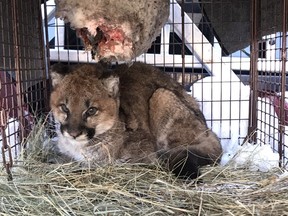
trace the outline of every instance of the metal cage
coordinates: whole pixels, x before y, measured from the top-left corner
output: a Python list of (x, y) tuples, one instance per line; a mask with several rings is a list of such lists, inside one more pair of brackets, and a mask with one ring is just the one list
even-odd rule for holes
[[(288, 119), (288, 99), (285, 94), (287, 86), (286, 81), (287, 18), (288, 8), (286, 0), (251, 0), (171, 0), (169, 18), (160, 35), (156, 39), (148, 51), (135, 59), (157, 66), (180, 82), (199, 102), (207, 121), (208, 126), (220, 137), (224, 151), (228, 151), (232, 148), (245, 142), (250, 142), (271, 145), (275, 152), (279, 152), (280, 165), (286, 165), (288, 154), (286, 142)], [(82, 62), (95, 62), (87, 52), (83, 49), (83, 45), (73, 29), (61, 19), (55, 18), (55, 0), (44, 1), (34, 0), (23, 1), (19, 0), (0, 0), (0, 39), (1, 111), (1, 127), (3, 154), (7, 156), (7, 148), (20, 145), (22, 139), (26, 137), (34, 121), (49, 110), (48, 103), (49, 88), (48, 71), (50, 63), (63, 62), (70, 64), (76, 64)], [(9, 130), (6, 137), (4, 131), (10, 129), (10, 124), (20, 124), (13, 133)], [(14, 148), (16, 156), (18, 150)], [(14, 137), (15, 142), (10, 141)]]
[(47, 102), (48, 94), (46, 82), (48, 73), (46, 69), (47, 63), (46, 55), (44, 47), (42, 20), (40, 7), (41, 3), (37, 0), (30, 0), (26, 1), (16, 0), (0, 0), (0, 74), (1, 84), (0, 88), (1, 96), (1, 114), (0, 118), (1, 122), (1, 159), (8, 170), (14, 159), (18, 158), (21, 150), (21, 144), (28, 135), (34, 123), (36, 117), (39, 117), (40, 113), (47, 111), (48, 106)]

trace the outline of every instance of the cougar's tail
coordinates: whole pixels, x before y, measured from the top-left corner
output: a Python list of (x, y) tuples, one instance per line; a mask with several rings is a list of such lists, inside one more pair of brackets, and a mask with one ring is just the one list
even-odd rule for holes
[(192, 146), (193, 147), (183, 149), (162, 151), (158, 152), (158, 157), (161, 165), (173, 173), (178, 177), (188, 179), (186, 178), (193, 179), (197, 178), (200, 174), (199, 168), (206, 165), (211, 164), (215, 164), (219, 162), (219, 160), (214, 156), (216, 155), (211, 155), (203, 154), (203, 152), (199, 151)]

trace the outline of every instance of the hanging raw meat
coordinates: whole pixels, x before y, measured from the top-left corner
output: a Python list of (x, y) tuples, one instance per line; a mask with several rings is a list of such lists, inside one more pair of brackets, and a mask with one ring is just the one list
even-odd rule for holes
[(111, 61), (128, 61), (140, 55), (149, 49), (153, 41), (160, 33), (161, 29), (167, 20), (169, 15), (169, 0), (85, 0), (81, 1), (77, 0), (56, 0), (56, 16), (62, 18), (67, 22), (70, 22), (70, 26), (76, 30), (78, 35), (82, 40), (87, 51), (91, 51), (93, 59), (97, 55), (99, 60), (103, 59)]

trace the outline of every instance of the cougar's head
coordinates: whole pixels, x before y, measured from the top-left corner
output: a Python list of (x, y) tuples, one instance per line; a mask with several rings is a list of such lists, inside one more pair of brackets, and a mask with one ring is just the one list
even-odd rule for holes
[(92, 64), (90, 65), (86, 64), (74, 68), (57, 64), (51, 70), (50, 74), (51, 76), (53, 89), (50, 98), (50, 106), (54, 117), (60, 124), (60, 130), (63, 135), (68, 138), (80, 142), (85, 142), (102, 134), (111, 129), (118, 120), (119, 100), (118, 92), (119, 78), (114, 76), (103, 79), (98, 78), (103, 74), (103, 69)]

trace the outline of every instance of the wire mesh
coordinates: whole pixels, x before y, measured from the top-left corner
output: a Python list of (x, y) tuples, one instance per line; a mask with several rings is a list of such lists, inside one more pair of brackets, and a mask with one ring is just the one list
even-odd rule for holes
[(287, 70), (286, 66), (287, 32), (287, 14), (288, 8), (285, 0), (271, 2), (265, 0), (263, 1), (254, 1), (255, 7), (254, 13), (256, 17), (254, 20), (255, 26), (255, 39), (254, 44), (258, 55), (255, 59), (255, 66), (257, 69), (253, 74), (255, 81), (254, 91), (257, 96), (257, 130), (256, 141), (262, 143), (271, 145), (275, 151), (279, 152), (280, 158), (280, 165), (286, 166), (288, 155), (286, 149), (287, 138), (288, 129), (286, 128), (287, 122), (286, 116), (287, 110), (287, 99), (286, 92), (287, 86), (286, 82), (287, 78), (286, 76)]
[(0, 59), (1, 99), (1, 110), (4, 114), (0, 122), (7, 122), (3, 125), (5, 133), (2, 131), (0, 142), (1, 146), (5, 143), (3, 139), (7, 139), (7, 144), (12, 148), (13, 160), (19, 155), (21, 148), (21, 143), (28, 135), (34, 122), (35, 117), (47, 110), (47, 95), (48, 95), (46, 82), (47, 78), (46, 66), (43, 45), (44, 44), (41, 12), (40, 8), (41, 2), (38, 0), (30, 0), (26, 1), (16, 0), (0, 0)]
[[(208, 126), (220, 137), (224, 152), (232, 151), (234, 147), (248, 140), (252, 142), (271, 145), (275, 151), (280, 153), (282, 166), (287, 162), (285, 140), (288, 132), (286, 128), (288, 120), (287, 114), (288, 110), (286, 90), (286, 46), (287, 5), (285, 0), (270, 1), (266, 0), (171, 0), (169, 18), (161, 33), (156, 39), (149, 50), (135, 59), (154, 65), (169, 74), (185, 87), (187, 91), (197, 99), (206, 118)], [(90, 53), (85, 51), (83, 44), (69, 24), (55, 17), (55, 1), (49, 0), (42, 4), (42, 18), (40, 12), (40, 4), (39, 0), (19, 1), (0, 0), (0, 45), (1, 95), (3, 107), (7, 107), (11, 116), (10, 121), (22, 128), (20, 137), (25, 137), (30, 128), (30, 116), (36, 115), (38, 117), (49, 108), (47, 102), (49, 92), (47, 78), (48, 58), (52, 63), (61, 62), (72, 64), (87, 62), (95, 63)], [(19, 132), (11, 132), (9, 137), (18, 136)], [(43, 29), (46, 34), (43, 38)]]

